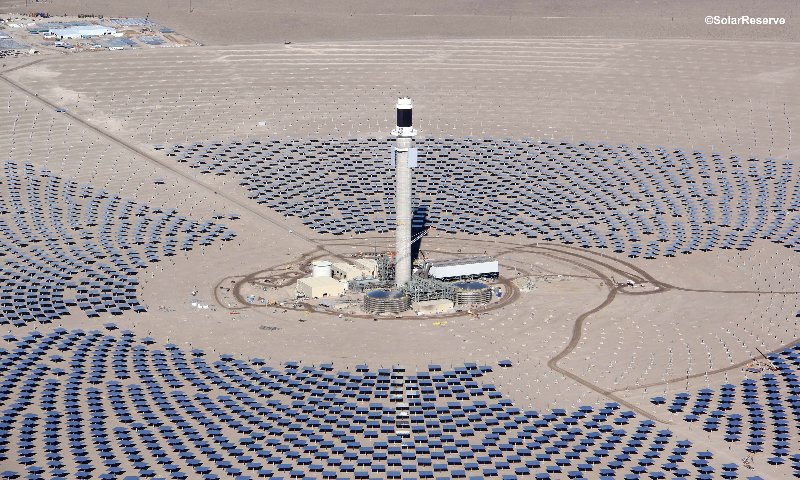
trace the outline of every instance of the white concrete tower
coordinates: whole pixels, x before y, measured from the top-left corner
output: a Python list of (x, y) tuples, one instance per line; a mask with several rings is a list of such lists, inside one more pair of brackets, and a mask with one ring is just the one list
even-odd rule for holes
[(395, 157), (396, 181), (395, 199), (396, 225), (395, 282), (397, 287), (403, 287), (411, 280), (411, 223), (412, 217), (411, 166), (416, 163), (416, 152), (413, 148), (413, 138), (417, 133), (412, 126), (412, 102), (410, 98), (404, 97), (397, 100), (396, 108), (397, 118), (396, 128), (391, 133), (396, 136)]

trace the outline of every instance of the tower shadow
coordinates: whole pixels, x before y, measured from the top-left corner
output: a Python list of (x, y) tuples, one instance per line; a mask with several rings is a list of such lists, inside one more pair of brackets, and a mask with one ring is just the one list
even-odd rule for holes
[[(413, 209), (411, 231), (411, 237), (413, 238), (425, 230), (428, 226), (428, 205), (420, 205)], [(412, 264), (418, 257), (424, 237), (412, 244), (411, 249), (411, 254)]]

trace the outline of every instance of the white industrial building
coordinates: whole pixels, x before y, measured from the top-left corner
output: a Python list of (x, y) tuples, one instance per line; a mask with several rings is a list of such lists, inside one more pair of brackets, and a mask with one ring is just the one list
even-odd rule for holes
[(48, 35), (61, 39), (81, 39), (112, 35), (116, 34), (116, 30), (112, 28), (100, 25), (85, 25), (83, 26), (76, 26), (61, 28), (53, 28), (48, 31)]
[(445, 280), (471, 278), (496, 278), (499, 274), (499, 264), (496, 259), (486, 256), (478, 256), (480, 257), (460, 258), (448, 260), (432, 261), (427, 262), (424, 267), (424, 273), (431, 277), (441, 280)]

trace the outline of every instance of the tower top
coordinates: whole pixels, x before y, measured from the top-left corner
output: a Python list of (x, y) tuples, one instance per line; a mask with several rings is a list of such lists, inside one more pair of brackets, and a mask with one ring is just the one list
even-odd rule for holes
[(411, 137), (416, 136), (417, 132), (412, 125), (412, 118), (413, 104), (411, 99), (407, 97), (403, 97), (397, 99), (396, 108), (397, 119), (395, 129), (392, 130), (391, 134), (397, 137)]
[(398, 98), (396, 105), (397, 110), (398, 109), (412, 109), (413, 107), (412, 100), (408, 97), (400, 97), (402, 98)]

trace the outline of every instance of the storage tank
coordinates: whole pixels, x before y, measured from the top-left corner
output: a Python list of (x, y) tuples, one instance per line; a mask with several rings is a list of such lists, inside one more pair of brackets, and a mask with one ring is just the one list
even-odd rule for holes
[(463, 281), (454, 283), (454, 296), (453, 300), (454, 304), (459, 306), (488, 304), (491, 300), (492, 296), (492, 290), (490, 286), (482, 282), (476, 281)]
[(332, 277), (332, 262), (323, 260), (321, 260), (312, 262), (312, 277)]
[(408, 310), (410, 307), (411, 301), (410, 297), (401, 290), (377, 289), (366, 293), (364, 297), (364, 303), (363, 307), (366, 312), (378, 314), (387, 313), (399, 313)]

